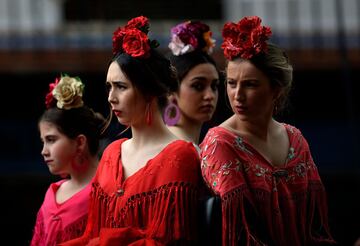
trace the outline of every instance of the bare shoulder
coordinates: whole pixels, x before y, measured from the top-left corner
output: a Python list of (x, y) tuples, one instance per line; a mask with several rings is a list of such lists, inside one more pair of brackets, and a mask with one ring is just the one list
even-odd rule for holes
[(188, 141), (177, 139), (170, 143), (166, 146), (167, 152), (170, 153), (174, 154), (175, 156), (184, 157), (190, 156), (193, 157), (194, 155), (197, 156), (197, 152), (198, 153), (193, 143)]
[(287, 130), (286, 125), (277, 121), (273, 120), (272, 122), (272, 126), (273, 134), (279, 136), (287, 136)]

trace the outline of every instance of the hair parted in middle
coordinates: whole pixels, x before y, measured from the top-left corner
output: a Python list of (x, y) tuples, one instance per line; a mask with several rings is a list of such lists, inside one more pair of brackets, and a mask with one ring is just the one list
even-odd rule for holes
[(277, 102), (278, 112), (282, 110), (286, 105), (289, 93), (291, 88), (293, 77), (293, 69), (286, 53), (276, 45), (268, 41), (272, 33), (271, 28), (266, 26), (261, 25), (262, 20), (257, 16), (248, 16), (244, 17), (236, 23), (231, 22), (225, 23), (222, 31), (223, 41), (221, 48), (223, 49), (225, 58), (229, 61), (233, 61), (239, 59), (248, 60), (260, 70), (268, 77), (273, 88), (277, 87), (281, 89), (282, 92)]
[(45, 100), (46, 109), (40, 118), (39, 122), (48, 122), (52, 124), (63, 134), (71, 139), (75, 139), (78, 135), (83, 134), (87, 137), (90, 154), (94, 155), (98, 153), (100, 139), (102, 136), (102, 130), (105, 124), (105, 118), (99, 113), (94, 112), (93, 110), (85, 105), (82, 99), (85, 85), (82, 82), (79, 77), (71, 77), (63, 73), (61, 76), (55, 79), (55, 82), (49, 84), (49, 91), (46, 95)]

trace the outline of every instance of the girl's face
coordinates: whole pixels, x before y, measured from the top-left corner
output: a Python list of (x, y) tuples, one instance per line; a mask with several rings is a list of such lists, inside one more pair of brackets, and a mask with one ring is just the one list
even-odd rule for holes
[(131, 82), (121, 70), (117, 62), (114, 61), (110, 64), (107, 75), (107, 79), (106, 83), (109, 90), (108, 101), (110, 104), (113, 112), (116, 116), (118, 120), (121, 124), (130, 126), (136, 124), (140, 124), (144, 123), (145, 117), (145, 113), (147, 104), (145, 100)]
[(66, 136), (60, 132), (54, 124), (42, 120), (39, 124), (40, 136), (43, 143), (43, 148), (41, 153), (49, 169), (50, 173), (63, 176), (69, 174), (73, 163), (76, 158), (77, 154), (77, 145), (76, 140), (71, 139)]
[(205, 64), (200, 64), (192, 68), (183, 79), (181, 83), (179, 91), (176, 97), (179, 108), (181, 112), (182, 120), (186, 120), (199, 123), (203, 123), (211, 119), (212, 116), (215, 111), (218, 98), (218, 94), (219, 76), (215, 66), (209, 63), (203, 63)]
[(271, 86), (268, 77), (261, 71), (253, 65), (250, 61), (237, 59), (239, 60), (229, 61), (226, 71), (227, 75), (227, 82), (226, 87), (228, 96), (233, 112), (243, 120), (247, 120), (252, 121), (259, 118), (264, 119), (272, 118), (275, 100), (278, 94)]

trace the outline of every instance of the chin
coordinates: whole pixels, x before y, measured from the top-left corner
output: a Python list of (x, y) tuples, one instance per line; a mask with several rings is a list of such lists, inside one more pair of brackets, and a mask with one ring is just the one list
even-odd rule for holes
[(60, 175), (60, 173), (55, 170), (53, 170), (49, 168), (49, 172), (53, 175)]
[(201, 123), (204, 123), (211, 120), (213, 116), (213, 114), (208, 114), (204, 116), (199, 120)]
[(202, 125), (203, 124), (206, 122), (207, 122), (212, 118), (210, 117), (202, 117), (204, 118), (197, 119), (193, 119), (193, 122), (195, 122)]
[(127, 121), (123, 119), (118, 118), (118, 122), (122, 125), (126, 126), (129, 125), (129, 121)]

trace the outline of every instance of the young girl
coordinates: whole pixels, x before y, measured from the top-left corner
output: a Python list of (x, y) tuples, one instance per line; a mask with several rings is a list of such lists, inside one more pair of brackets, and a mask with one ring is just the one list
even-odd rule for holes
[(170, 98), (170, 102), (165, 109), (164, 114), (164, 120), (169, 127), (170, 131), (180, 138), (198, 144), (203, 123), (210, 120), (215, 112), (218, 96), (219, 74), (215, 62), (210, 55), (215, 45), (215, 41), (211, 37), (211, 32), (209, 26), (199, 21), (188, 21), (179, 24), (171, 29), (172, 40), (169, 45), (172, 53), (170, 57), (171, 63), (176, 69), (177, 77), (180, 82), (180, 87)]
[(44, 201), (37, 215), (36, 223), (32, 240), (30, 244), (34, 246), (44, 245), (48, 246), (57, 244), (79, 236), (83, 234), (87, 221), (89, 196), (91, 189), (90, 182), (94, 175), (96, 170), (98, 161), (97, 156), (99, 145), (100, 132), (104, 122), (102, 117), (83, 104), (82, 95), (84, 86), (80, 79), (67, 76), (63, 76), (50, 85), (50, 91), (46, 97), (46, 103), (47, 109), (40, 118), (39, 125), (40, 134), (43, 145), (42, 154), (51, 174), (56, 175), (60, 175), (63, 179), (55, 183), (51, 184), (46, 193)]
[(64, 245), (187, 245), (195, 242), (197, 234), (197, 191), (200, 178), (200, 164), (197, 152), (192, 143), (179, 140), (167, 129), (162, 120), (160, 108), (166, 102), (168, 93), (177, 89), (178, 83), (172, 72), (170, 63), (165, 57), (155, 50), (156, 42), (149, 40), (147, 35), (149, 25), (147, 17), (142, 16), (130, 20), (126, 26), (118, 28), (114, 33), (113, 40), (114, 57), (108, 69), (106, 83), (109, 89), (108, 99), (113, 113), (119, 122), (131, 128), (132, 136), (129, 140), (125, 138), (113, 142), (106, 148), (100, 162), (99, 167), (93, 182), (89, 219), (85, 233), (82, 237), (63, 244)]
[(277, 46), (266, 42), (271, 34), (270, 28), (261, 26), (261, 18), (255, 17), (245, 17), (237, 23), (226, 23), (222, 32), (224, 40), (222, 46), (225, 56), (228, 60), (226, 71), (227, 78), (226, 87), (229, 101), (234, 114), (219, 126), (210, 129), (201, 145), (202, 170), (204, 178), (212, 190), (222, 198), (222, 245), (326, 245), (334, 243), (329, 231), (328, 223), (326, 194), (307, 142), (300, 130), (290, 125), (276, 121), (273, 117), (283, 106), (291, 87), (293, 70), (285, 53)]

